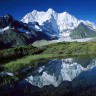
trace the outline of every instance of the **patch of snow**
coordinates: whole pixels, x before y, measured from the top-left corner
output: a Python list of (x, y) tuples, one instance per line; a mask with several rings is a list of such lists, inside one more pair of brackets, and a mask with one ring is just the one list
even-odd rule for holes
[(15, 74), (8, 72), (2, 72), (1, 71), (0, 76), (13, 76)]
[(96, 59), (93, 59), (91, 63), (87, 66), (87, 69), (91, 69), (95, 67), (94, 66), (96, 67)]
[(1, 27), (0, 32), (3, 32), (11, 28), (8, 26), (4, 28), (2, 28)]
[(88, 42), (89, 40), (89, 42), (94, 38), (88, 38), (76, 39), (71, 39), (71, 38), (67, 36), (63, 36), (61, 37), (57, 40), (50, 41), (52, 42), (50, 43), (63, 42)]

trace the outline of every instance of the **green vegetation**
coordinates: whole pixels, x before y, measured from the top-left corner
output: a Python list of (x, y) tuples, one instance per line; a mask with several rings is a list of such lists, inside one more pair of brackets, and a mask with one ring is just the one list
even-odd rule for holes
[(5, 49), (0, 51), (0, 62), (1, 60), (0, 64), (3, 64), (13, 60), (16, 60), (17, 58), (21, 58), (27, 55), (39, 54), (45, 49), (33, 47), (32, 45), (28, 45), (30, 46), (20, 47), (15, 48)]
[[(3, 86), (5, 87), (9, 86), (13, 88), (14, 88), (17, 83), (18, 85), (18, 82), (27, 76), (31, 76), (29, 75), (32, 74), (32, 70), (33, 70), (39, 66), (43, 66), (41, 65), (45, 64), (45, 60), (61, 58), (65, 58), (76, 57), (74, 58), (81, 57), (87, 57), (91, 58), (92, 57), (96, 57), (96, 42), (61, 42), (63, 43), (58, 43), (50, 44), (45, 46), (37, 47), (33, 47), (33, 45), (24, 46), (22, 47), (12, 48), (8, 49), (0, 50), (0, 71), (4, 71), (13, 72), (14, 76), (13, 77), (7, 76), (4, 77), (0, 76), (0, 87), (2, 90)], [(93, 89), (91, 90), (89, 87), (84, 89), (83, 88), (81, 93), (78, 92), (82, 89), (80, 88), (82, 87), (70, 87), (60, 88), (64, 86), (62, 86), (57, 88), (53, 87), (48, 89), (47, 87), (43, 87), (46, 89), (38, 89), (40, 90), (35, 92), (37, 93), (29, 93), (33, 91), (29, 91), (26, 89), (23, 91), (30, 96), (38, 93), (41, 96), (64, 96), (70, 96), (70, 94), (74, 94), (74, 96), (76, 95), (81, 96), (90, 96), (91, 92), (93, 90), (95, 89), (96, 91), (96, 88), (92, 87)], [(86, 62), (85, 65), (84, 64), (83, 59), (75, 59), (79, 62), (82, 62), (79, 64), (86, 66), (87, 62), (87, 60), (84, 62)], [(24, 73), (21, 70), (28, 67), (29, 66), (31, 66), (31, 69)], [(94, 96), (94, 95), (95, 94), (91, 95)], [(84, 90), (86, 91), (82, 91)], [(26, 94), (25, 96), (27, 96)], [(89, 60), (90, 62), (90, 59)], [(88, 92), (87, 90), (88, 89)], [(85, 92), (87, 93), (84, 93)]]
[(73, 30), (72, 29), (71, 35), (70, 33), (71, 38), (75, 39), (88, 38), (92, 37), (96, 37), (96, 31), (94, 31), (92, 30), (82, 23), (81, 22), (78, 26), (78, 27)]
[(27, 56), (21, 59), (15, 60), (17, 61), (12, 61), (8, 63), (7, 62), (4, 66), (5, 70), (13, 72), (16, 72), (23, 68), (28, 67), (26, 66), (32, 65), (33, 69), (36, 65), (35, 66), (36, 63), (35, 62), (39, 60), (50, 58), (55, 56), (52, 55), (51, 57), (50, 54), (44, 55), (46, 54), (41, 54), (43, 55), (33, 55)]
[(94, 42), (70, 42), (72, 43), (66, 42), (68, 43), (63, 42), (61, 43), (56, 43), (40, 47), (36, 48), (31, 45), (24, 47), (13, 48), (9, 49), (1, 50), (0, 53), (0, 70), (3, 71), (1, 70), (6, 70), (11, 72), (15, 72), (18, 71), (23, 68), (30, 65), (31, 66), (35, 66), (34, 63), (35, 65), (34, 61), (43, 60), (45, 59), (60, 58), (77, 57), (95, 57), (96, 55), (96, 43)]
[(39, 41), (35, 41), (32, 45), (38, 47), (40, 47), (46, 45), (51, 44), (52, 41), (42, 40), (37, 40)]

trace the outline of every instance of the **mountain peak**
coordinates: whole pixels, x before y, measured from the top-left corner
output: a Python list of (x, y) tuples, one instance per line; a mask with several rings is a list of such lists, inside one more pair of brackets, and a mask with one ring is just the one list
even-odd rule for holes
[(14, 19), (12, 15), (8, 14), (4, 14), (6, 15), (0, 17), (0, 28), (4, 28), (10, 25), (11, 23), (11, 21), (12, 23)]
[(50, 8), (46, 11), (50, 13), (56, 12), (51, 8)]
[(65, 11), (66, 12), (58, 13), (62, 16), (64, 16), (63, 19), (64, 17), (73, 19), (74, 17), (76, 20), (76, 17), (75, 17), (69, 13)]
[(46, 30), (45, 31), (53, 34), (53, 33), (57, 35), (57, 31), (59, 35), (59, 31), (61, 36), (62, 33), (62, 36), (65, 36), (65, 33), (68, 33), (69, 35), (70, 31), (71, 30), (72, 30), (78, 26), (81, 22), (85, 22), (83, 23), (88, 26), (93, 30), (94, 28), (94, 30), (96, 29), (96, 25), (90, 22), (82, 21), (84, 20), (79, 20), (75, 17), (67, 12), (65, 12), (59, 13), (55, 11), (51, 8), (49, 8), (46, 12), (42, 11), (33, 10), (32, 12), (24, 16), (22, 20), (21, 21), (25, 23), (32, 22), (38, 22), (40, 26), (38, 27), (42, 30)]
[(37, 13), (38, 11), (34, 9), (32, 12), (33, 13)]
[(4, 15), (4, 17), (9, 18), (13, 18), (13, 16), (7, 13), (7, 14)]
[(64, 13), (63, 11), (63, 14), (72, 16), (72, 15), (65, 11)]

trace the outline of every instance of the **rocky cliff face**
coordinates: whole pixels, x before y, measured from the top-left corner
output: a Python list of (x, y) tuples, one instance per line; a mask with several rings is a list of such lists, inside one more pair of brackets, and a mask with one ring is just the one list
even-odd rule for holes
[[(32, 43), (37, 40), (45, 39), (46, 40), (51, 40), (56, 38), (53, 37), (48, 35), (42, 31), (38, 31), (29, 26), (29, 24), (24, 23), (20, 21), (15, 20), (11, 15), (7, 14), (4, 16), (0, 17), (0, 44), (2, 44), (1, 49), (4, 48), (12, 47), (21, 46), (27, 45)], [(31, 26), (36, 25), (36, 23), (34, 24)]]

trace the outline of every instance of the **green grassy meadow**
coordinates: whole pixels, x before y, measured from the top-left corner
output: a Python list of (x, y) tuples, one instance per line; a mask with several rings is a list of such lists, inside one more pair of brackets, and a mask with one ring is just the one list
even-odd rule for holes
[(96, 55), (96, 43), (94, 42), (67, 42), (68, 43), (63, 42), (61, 43), (57, 43), (51, 44), (44, 46), (38, 47), (34, 47), (31, 45), (23, 47), (14, 48), (6, 49), (0, 51), (0, 67), (1, 67), (0, 69), (1, 71), (4, 70), (12, 72), (14, 72), (18, 71), (23, 68), (30, 65), (30, 66), (34, 66), (35, 63), (34, 62), (41, 60), (61, 58), (79, 57), (95, 57)]

